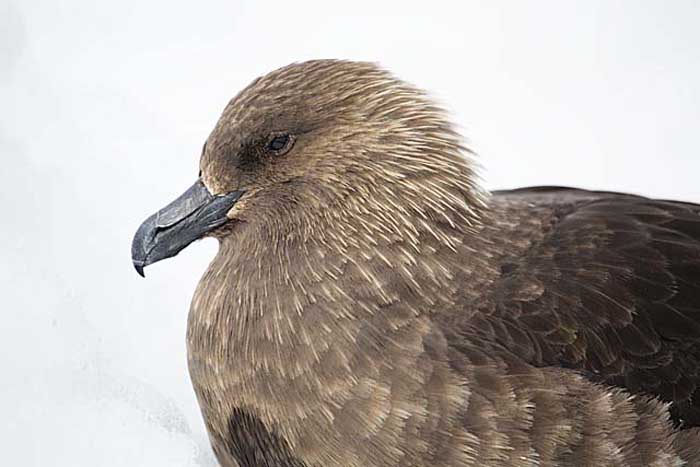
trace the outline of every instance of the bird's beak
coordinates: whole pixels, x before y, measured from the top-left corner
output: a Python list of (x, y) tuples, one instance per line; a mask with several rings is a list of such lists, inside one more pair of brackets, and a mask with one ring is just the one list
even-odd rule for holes
[(132, 261), (137, 272), (142, 276), (144, 267), (166, 258), (174, 256), (191, 243), (202, 237), (208, 232), (228, 222), (227, 213), (242, 195), (244, 191), (235, 191), (219, 196), (213, 196), (199, 179), (196, 183), (175, 200), (145, 220), (138, 229), (132, 243)]

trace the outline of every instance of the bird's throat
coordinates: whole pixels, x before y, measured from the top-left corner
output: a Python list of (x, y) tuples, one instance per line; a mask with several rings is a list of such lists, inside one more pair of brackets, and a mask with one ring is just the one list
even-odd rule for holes
[[(292, 447), (304, 444), (305, 431), (328, 432), (325, 437), (316, 435), (313, 439), (330, 439), (343, 434), (345, 429), (372, 430), (371, 423), (354, 426), (355, 421), (380, 417), (383, 409), (391, 416), (391, 409), (380, 404), (399, 387), (377, 387), (396, 367), (415, 368), (425, 356), (425, 341), (442, 339), (430, 325), (429, 315), (451, 299), (452, 290), (444, 285), (454, 283), (457, 266), (449, 261), (451, 253), (434, 248), (426, 241), (423, 250), (417, 248), (410, 238), (394, 235), (376, 236), (363, 243), (349, 244), (340, 234), (301, 244), (269, 245), (264, 248), (243, 233), (236, 243), (222, 242), (219, 253), (205, 274), (194, 296), (188, 324), (188, 352), (191, 377), (211, 433), (227, 431), (231, 413), (244, 409)], [(380, 406), (368, 406), (338, 426), (340, 414), (370, 394)], [(421, 377), (405, 376), (404, 389), (422, 384)], [(425, 377), (435, 369), (427, 367)], [(464, 383), (454, 380), (455, 387)]]

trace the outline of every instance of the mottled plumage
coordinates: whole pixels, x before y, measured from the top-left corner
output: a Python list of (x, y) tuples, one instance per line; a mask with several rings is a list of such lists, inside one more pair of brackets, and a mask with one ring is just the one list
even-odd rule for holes
[(479, 188), (472, 157), (441, 110), (420, 91), (371, 64), (321, 60), (290, 65), (256, 80), (229, 103), (206, 144), (201, 159), (201, 183), (193, 187), (197, 203), (174, 203), (144, 224), (133, 244), (136, 269), (176, 253), (192, 239), (176, 242), (173, 230), (205, 232), (219, 239), (221, 248), (196, 289), (190, 313), (187, 334), (190, 373), (214, 450), (222, 467), (633, 466), (700, 466), (700, 294), (700, 205), (564, 188), (535, 188), (489, 193)]

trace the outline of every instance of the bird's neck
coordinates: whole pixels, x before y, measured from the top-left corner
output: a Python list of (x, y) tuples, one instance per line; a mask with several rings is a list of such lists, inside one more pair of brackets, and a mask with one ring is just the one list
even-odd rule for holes
[(243, 224), (235, 234), (221, 241), (218, 254), (203, 278), (194, 299), (192, 319), (208, 321), (225, 320), (229, 332), (218, 344), (252, 361), (260, 361), (269, 366), (283, 353), (286, 363), (295, 353), (304, 359), (306, 350), (315, 355), (321, 348), (338, 345), (343, 338), (354, 347), (363, 323), (371, 323), (377, 331), (370, 340), (383, 340), (385, 328), (394, 327), (397, 320), (408, 320), (437, 312), (452, 303), (457, 291), (464, 297), (463, 285), (456, 279), (469, 280), (476, 276), (486, 277), (487, 248), (478, 244), (482, 218), (475, 218), (473, 210), (456, 206), (436, 212), (397, 209), (385, 201), (380, 209), (369, 211), (358, 202), (355, 209), (338, 210), (337, 215), (291, 220), (285, 224), (286, 231)]
[[(228, 422), (221, 415), (243, 406), (256, 412), (268, 427), (273, 424), (289, 440), (300, 440), (309, 426), (334, 436), (339, 432), (331, 426), (336, 410), (363, 390), (361, 384), (371, 384), (399, 363), (407, 368), (420, 364), (426, 339), (441, 339), (431, 321), (431, 315), (450, 308), (469, 276), (486, 277), (472, 231), (458, 228), (447, 212), (444, 218), (386, 210), (372, 218), (351, 214), (327, 219), (326, 225), (300, 226), (297, 234), (268, 236), (253, 226), (244, 226), (229, 240), (222, 241), (218, 255), (205, 274), (194, 297), (188, 327), (188, 350), (192, 379), (203, 407), (216, 408), (204, 417), (223, 426)], [(471, 258), (469, 266), (463, 259)]]

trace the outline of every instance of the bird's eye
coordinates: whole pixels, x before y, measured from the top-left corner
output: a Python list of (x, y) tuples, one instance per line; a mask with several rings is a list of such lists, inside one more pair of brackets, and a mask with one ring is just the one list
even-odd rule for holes
[(284, 133), (286, 134), (272, 134), (266, 146), (267, 150), (277, 155), (283, 154), (289, 151), (293, 145), (293, 138), (291, 135)]

